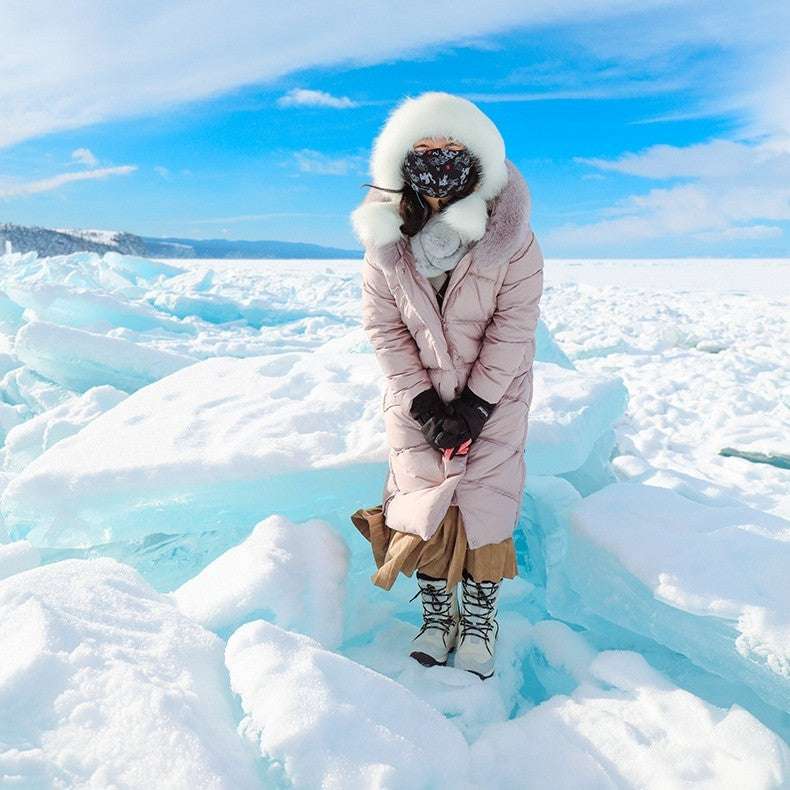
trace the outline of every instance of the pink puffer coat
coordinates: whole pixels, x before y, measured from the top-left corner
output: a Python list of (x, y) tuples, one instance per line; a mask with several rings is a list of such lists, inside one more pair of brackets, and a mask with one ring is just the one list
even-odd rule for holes
[[(484, 234), (452, 270), (441, 309), (429, 281), (416, 270), (409, 237), (381, 246), (367, 245), (363, 268), (362, 318), (366, 332), (388, 382), (383, 401), (385, 424), (391, 448), (382, 501), (387, 525), (396, 530), (417, 534), (426, 540), (433, 535), (451, 503), (460, 506), (470, 547), (475, 548), (510, 538), (518, 521), (526, 473), (524, 450), (532, 395), (536, 329), (543, 286), (543, 256), (529, 224), (530, 200), (526, 182), (512, 163), (506, 159), (508, 181), (499, 194), (487, 203), (488, 221)], [(497, 404), (479, 436), (466, 454), (447, 460), (429, 445), (409, 411), (413, 397), (433, 385), (445, 403), (459, 396), (467, 382), (471, 390), (488, 402)], [(371, 189), (362, 204), (385, 199)]]

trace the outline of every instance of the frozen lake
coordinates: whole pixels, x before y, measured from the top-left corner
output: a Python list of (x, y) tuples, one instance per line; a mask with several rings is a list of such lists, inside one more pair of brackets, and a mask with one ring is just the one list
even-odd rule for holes
[(389, 593), (371, 585), (371, 551), (347, 517), (359, 507), (379, 504), (388, 451), (381, 412), (382, 375), (360, 323), (360, 261), (163, 261), (84, 253), (62, 257), (0, 256), (0, 490), (0, 775), (16, 786), (154, 786), (167, 776), (167, 787), (481, 787), (497, 776), (497, 787), (783, 787), (790, 781), (790, 617), (787, 572), (790, 562), (789, 410), (790, 260), (547, 261), (527, 451), (527, 486), (515, 537), (520, 577), (502, 585), (496, 675), (487, 682), (448, 666), (425, 669), (407, 657), (419, 621), (414, 580), (401, 577)]

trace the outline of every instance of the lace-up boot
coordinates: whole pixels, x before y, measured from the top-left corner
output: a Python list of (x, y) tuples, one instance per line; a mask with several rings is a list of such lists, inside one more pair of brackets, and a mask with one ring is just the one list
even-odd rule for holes
[(498, 630), (498, 624), (495, 618), (497, 601), (501, 583), (488, 581), (475, 582), (468, 573), (464, 571), (460, 609), (460, 620), (457, 650), (454, 660), (453, 666), (473, 673), (484, 679), (492, 676), (494, 671), (495, 647)]
[(419, 590), (411, 600), (421, 594), (424, 622), (419, 632), (412, 642), (412, 649), (410, 656), (425, 666), (444, 665), (450, 652), (455, 648), (458, 629), (458, 603), (455, 586), (450, 592), (446, 592), (447, 581), (426, 576), (417, 571)]

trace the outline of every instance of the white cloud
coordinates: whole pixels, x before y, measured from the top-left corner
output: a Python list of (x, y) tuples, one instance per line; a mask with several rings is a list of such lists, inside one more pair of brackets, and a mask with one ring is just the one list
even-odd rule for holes
[(705, 114), (723, 116), (736, 125), (731, 137), (749, 139), (765, 136), (781, 140), (786, 150), (790, 150), (790, 103), (787, 98), (787, 75), (790, 68), (790, 49), (787, 45), (787, 31), (790, 27), (790, 4), (783, 0), (751, 0), (747, 2), (701, 0), (693, 3), (666, 4), (641, 14), (634, 12), (611, 17), (605, 25), (586, 25), (580, 37), (586, 52), (605, 62), (612, 61), (636, 70), (656, 71), (665, 74), (688, 73), (691, 90), (669, 117), (692, 118)]
[[(777, 238), (782, 236), (782, 230), (779, 226), (757, 225), (741, 226), (727, 228), (721, 235), (726, 239), (744, 239), (751, 240), (758, 239)], [(713, 240), (718, 240), (718, 235), (716, 235)]]
[(73, 151), (71, 155), (72, 160), (90, 167), (95, 167), (98, 163), (98, 161), (89, 148), (80, 148)]
[(155, 166), (153, 169), (157, 174), (166, 179), (169, 178), (169, 172), (168, 168), (161, 166)]
[(72, 182), (84, 180), (103, 179), (113, 175), (125, 175), (135, 171), (137, 167), (133, 165), (113, 167), (77, 172), (59, 174), (49, 178), (21, 183), (0, 183), (0, 198), (4, 199), (31, 195), (53, 190)]
[(783, 156), (772, 149), (723, 139), (716, 139), (711, 141), (683, 147), (667, 145), (656, 145), (637, 153), (626, 153), (615, 160), (608, 160), (592, 158), (574, 158), (576, 162), (590, 165), (596, 169), (656, 179), (696, 177), (718, 177), (748, 174), (756, 167), (761, 167), (768, 161)]
[[(608, 31), (616, 19), (621, 19), (629, 34), (615, 36), (620, 56), (634, 59), (631, 42), (634, 28), (654, 29), (649, 16), (666, 8), (680, 20), (694, 13), (681, 0), (643, 0), (635, 12), (633, 0), (602, 0), (592, 5), (586, 0), (506, 0), (488, 4), (482, 14), (478, 0), (405, 1), (385, 7), (367, 0), (351, 0), (341, 5), (312, 0), (298, 4), (262, 4), (257, 0), (238, 0), (229, 14), (227, 3), (211, 0), (195, 3), (188, 0), (118, 0), (112, 4), (85, 0), (38, 0), (34, 3), (4, 3), (0, 40), (0, 147), (59, 130), (75, 128), (109, 119), (153, 112), (183, 102), (219, 95), (242, 86), (271, 81), (299, 70), (336, 64), (353, 65), (376, 63), (423, 53), (447, 44), (480, 46), (488, 35), (522, 28), (541, 29), (552, 24), (577, 25), (584, 50), (595, 22)], [(763, 52), (760, 30), (738, 18), (728, 19), (728, 46)], [(761, 83), (737, 81), (732, 90), (751, 87), (758, 103), (766, 106), (782, 82), (779, 68)], [(671, 28), (681, 33), (660, 42), (664, 54), (689, 39), (675, 20)], [(717, 34), (696, 23), (694, 47), (705, 47)], [(781, 6), (777, 4), (776, 16), (762, 23), (776, 38), (781, 27)], [(723, 18), (719, 4), (705, 4), (708, 17)], [(757, 2), (739, 6), (743, 15), (756, 14)], [(767, 52), (775, 54), (777, 46), (772, 38)], [(752, 37), (735, 36), (746, 27)], [(761, 62), (778, 64), (761, 56)]]
[(774, 238), (783, 234), (779, 225), (766, 225), (764, 221), (790, 222), (790, 186), (771, 189), (743, 187), (734, 183), (726, 187), (702, 182), (694, 184), (677, 185), (666, 189), (655, 189), (641, 195), (633, 195), (606, 210), (604, 219), (581, 225), (569, 224), (547, 233), (547, 242), (567, 247), (586, 246), (610, 248), (633, 242), (655, 239), (680, 238), (702, 242), (714, 242), (726, 239), (757, 239)]
[(302, 89), (293, 89), (284, 96), (279, 98), (277, 104), (282, 107), (305, 106), (316, 106), (342, 109), (343, 108), (349, 108), (358, 106), (358, 103), (353, 101), (347, 97), (336, 97), (323, 91)]
[(367, 158), (360, 155), (354, 155), (335, 157), (327, 155), (319, 151), (308, 149), (304, 149), (293, 153), (294, 159), (301, 172), (325, 175), (345, 175), (349, 173), (364, 173), (367, 165)]
[(598, 170), (620, 173), (657, 180), (686, 180), (666, 187), (652, 189), (645, 193), (634, 194), (600, 211), (601, 220), (580, 225), (570, 224), (550, 232), (547, 240), (564, 246), (585, 245), (611, 247), (644, 240), (668, 238), (693, 240), (705, 244), (727, 240), (754, 240), (779, 238), (783, 233), (782, 226), (765, 223), (785, 223), (790, 221), (790, 154), (773, 145), (758, 145), (715, 139), (707, 142), (683, 147), (657, 145), (638, 152), (628, 152), (613, 160), (595, 159), (575, 159)]
[[(571, 71), (552, 75), (553, 82), (575, 83), (564, 87), (554, 87), (550, 84), (538, 91), (530, 91), (486, 93), (474, 93), (464, 92), (463, 96), (473, 102), (486, 103), (515, 103), (545, 101), (570, 100), (621, 99), (648, 96), (680, 90), (687, 86), (687, 81), (676, 77), (671, 78), (635, 79), (624, 73), (611, 74), (604, 70), (594, 70), (593, 73), (584, 75), (575, 74)], [(533, 85), (545, 80), (535, 80), (525, 71), (522, 78), (523, 82)], [(509, 80), (518, 80), (518, 75), (510, 75)], [(498, 79), (498, 84), (503, 85), (502, 81)]]

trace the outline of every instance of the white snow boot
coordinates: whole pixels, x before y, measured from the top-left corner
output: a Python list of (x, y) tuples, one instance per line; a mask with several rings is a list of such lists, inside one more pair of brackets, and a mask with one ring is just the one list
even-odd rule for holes
[(495, 619), (497, 601), (501, 582), (484, 581), (477, 584), (464, 570), (460, 608), (460, 619), (458, 643), (453, 666), (473, 673), (484, 679), (491, 677), (494, 671), (495, 655), (495, 647), (498, 631), (498, 624)]
[(455, 587), (446, 593), (447, 580), (435, 579), (424, 575), (417, 571), (419, 590), (411, 600), (421, 594), (424, 622), (419, 632), (412, 642), (410, 656), (424, 666), (445, 665), (449, 654), (455, 647), (458, 630), (459, 613), (457, 596)]

